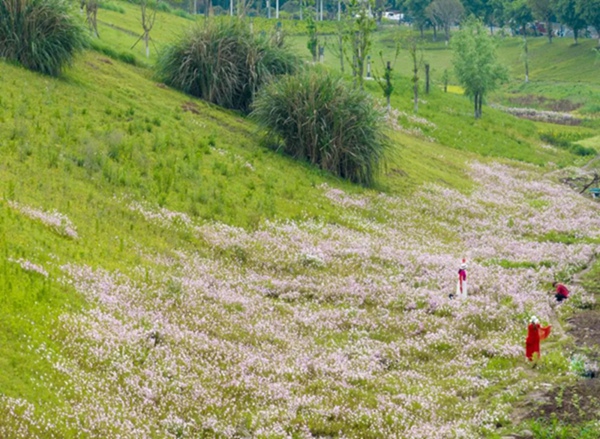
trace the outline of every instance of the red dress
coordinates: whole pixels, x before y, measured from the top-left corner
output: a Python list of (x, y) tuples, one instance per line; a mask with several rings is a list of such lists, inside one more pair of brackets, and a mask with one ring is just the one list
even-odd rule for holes
[(551, 330), (551, 326), (542, 327), (538, 324), (530, 323), (528, 327), (528, 333), (526, 341), (526, 356), (529, 360), (533, 360), (533, 354), (536, 352), (539, 358), (541, 356), (540, 351), (540, 341), (546, 339), (549, 335)]

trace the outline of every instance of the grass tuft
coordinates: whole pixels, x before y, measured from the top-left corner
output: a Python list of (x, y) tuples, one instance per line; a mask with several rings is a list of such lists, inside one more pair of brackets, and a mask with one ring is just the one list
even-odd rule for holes
[(387, 139), (383, 131), (383, 114), (375, 109), (370, 95), (347, 84), (340, 78), (320, 68), (306, 71), (296, 76), (288, 76), (266, 87), (257, 98), (253, 115), (260, 124), (267, 128), (269, 134), (281, 138), (284, 144), (283, 151), (297, 159), (306, 160), (336, 175), (356, 183), (371, 185), (383, 159), (387, 143)]
[(178, 41), (167, 47), (159, 57), (157, 67), (159, 76), (165, 83), (192, 95), (227, 108), (248, 112), (252, 101), (259, 88), (275, 76), (294, 72), (298, 64), (295, 56), (284, 49), (282, 39), (253, 34), (247, 24), (241, 21), (233, 20), (227, 22), (209, 23), (203, 27), (195, 27)]
[(86, 34), (80, 22), (69, 14), (69, 4), (63, 0), (0, 0), (0, 57), (15, 61), (31, 70), (54, 76), (58, 75), (65, 66), (71, 63), (75, 54), (86, 46), (87, 42)]

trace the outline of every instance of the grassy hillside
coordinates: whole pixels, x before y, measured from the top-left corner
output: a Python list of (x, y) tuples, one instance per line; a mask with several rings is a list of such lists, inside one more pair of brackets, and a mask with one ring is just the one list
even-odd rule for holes
[[(354, 186), (266, 149), (253, 122), (171, 90), (153, 80), (150, 69), (125, 64), (96, 51), (86, 52), (64, 76), (55, 80), (0, 62), (0, 352), (0, 437), (346, 437), (363, 438), (498, 437), (517, 428), (509, 420), (513, 404), (539, 384), (575, 381), (569, 370), (570, 341), (561, 325), (578, 307), (592, 306), (594, 300), (585, 290), (575, 287), (572, 300), (559, 308), (552, 307), (545, 294), (553, 278), (565, 280), (588, 265), (599, 249), (598, 205), (557, 183), (558, 177), (579, 175), (573, 167), (586, 159), (543, 144), (539, 135), (549, 127), (485, 108), (483, 120), (473, 121), (468, 100), (436, 90), (422, 100), (418, 117), (412, 114), (408, 81), (398, 80), (388, 164), (372, 190)], [(99, 10), (101, 44), (126, 54), (135, 28), (134, 7), (123, 3), (124, 13)], [(553, 337), (542, 348), (543, 356), (535, 370), (523, 358), (524, 324), (532, 313), (555, 326)], [(454, 291), (457, 263), (467, 256), (472, 296), (464, 302), (447, 298)], [(164, 13), (157, 21), (156, 45), (169, 41), (188, 20)], [(590, 141), (598, 134), (593, 127), (552, 127)], [(367, 88), (378, 94), (376, 83)]]

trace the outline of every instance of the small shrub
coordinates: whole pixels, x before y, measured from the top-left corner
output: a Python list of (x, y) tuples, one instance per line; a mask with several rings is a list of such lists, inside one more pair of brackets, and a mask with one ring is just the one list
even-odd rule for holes
[(345, 83), (341, 77), (337, 77), (321, 69), (315, 69), (306, 71), (296, 76), (287, 76), (269, 85), (259, 93), (255, 103), (253, 115), (268, 131), (269, 135), (277, 137), (283, 141), (283, 151), (297, 159), (305, 160), (350, 181), (367, 185), (373, 183), (374, 177), (383, 159), (387, 143), (387, 139), (383, 131), (383, 114), (375, 109), (372, 99), (368, 94)]
[(75, 54), (86, 46), (87, 40), (86, 33), (81, 23), (69, 14), (69, 4), (63, 0), (0, 0), (0, 58), (4, 58), (18, 62), (28, 69), (50, 75), (58, 75), (64, 66), (71, 63)]
[(177, 42), (169, 46), (160, 54), (158, 62), (158, 74), (163, 82), (185, 92), (224, 107), (247, 112), (258, 89), (276, 75), (293, 73), (298, 65), (297, 58), (283, 48), (280, 40), (253, 34), (245, 22), (234, 20), (218, 23), (212, 22), (202, 27), (195, 27)]

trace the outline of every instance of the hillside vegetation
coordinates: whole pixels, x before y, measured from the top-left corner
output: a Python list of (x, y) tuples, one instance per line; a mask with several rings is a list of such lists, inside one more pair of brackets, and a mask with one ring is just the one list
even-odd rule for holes
[[(99, 39), (60, 78), (50, 78), (0, 61), (0, 438), (138, 437), (290, 437), (409, 438), (498, 437), (521, 428), (510, 421), (514, 404), (543, 383), (571, 383), (577, 379), (569, 370), (572, 342), (562, 325), (578, 308), (594, 307), (593, 295), (575, 286), (570, 301), (556, 309), (546, 295), (553, 278), (566, 281), (593, 262), (600, 239), (599, 205), (558, 182), (560, 178), (581, 176), (577, 167), (590, 160), (540, 139), (547, 132), (593, 143), (598, 133), (594, 120), (574, 128), (529, 121), (486, 107), (483, 119), (473, 120), (468, 99), (436, 88), (422, 98), (418, 116), (412, 113), (410, 81), (398, 77), (388, 134), (393, 144), (386, 153), (387, 165), (371, 190), (351, 184), (265, 147), (261, 130), (247, 118), (170, 89), (155, 79), (142, 50), (130, 52), (139, 27), (134, 5), (117, 3), (126, 12), (99, 10)], [(522, 356), (526, 322), (532, 314), (554, 325), (552, 338), (542, 346), (542, 357), (533, 370)], [(152, 36), (158, 46), (171, 40), (192, 20), (161, 13)], [(472, 295), (466, 301), (450, 300), (460, 258), (467, 256)], [(378, 85), (367, 81), (367, 90), (379, 96)], [(596, 435), (600, 427), (592, 422), (584, 428)]]

